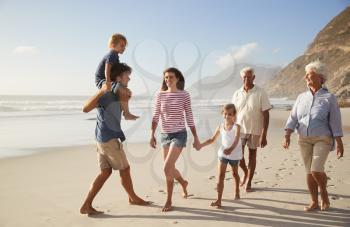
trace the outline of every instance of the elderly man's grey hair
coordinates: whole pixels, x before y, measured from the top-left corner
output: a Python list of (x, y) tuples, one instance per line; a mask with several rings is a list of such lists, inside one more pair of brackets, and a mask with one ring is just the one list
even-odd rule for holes
[(252, 75), (255, 75), (254, 70), (252, 67), (247, 67), (243, 68), (240, 72), (240, 76), (242, 77), (248, 72), (252, 72)]
[(319, 75), (323, 78), (323, 84), (327, 79), (327, 69), (325, 65), (321, 62), (319, 60), (315, 60), (317, 61), (314, 61), (305, 66), (305, 71), (306, 73), (313, 72)]

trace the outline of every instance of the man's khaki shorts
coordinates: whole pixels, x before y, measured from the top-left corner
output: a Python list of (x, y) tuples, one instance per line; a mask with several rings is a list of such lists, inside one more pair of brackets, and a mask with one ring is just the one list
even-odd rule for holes
[(328, 156), (329, 152), (330, 152), (333, 145), (333, 140), (332, 138), (327, 136), (307, 137), (299, 136), (298, 143), (301, 151), (301, 155), (304, 163), (305, 169), (308, 174), (311, 174), (311, 172), (324, 172), (324, 166)]
[(123, 149), (123, 146), (121, 142), (117, 139), (112, 139), (107, 142), (103, 143), (97, 142), (97, 154), (99, 165), (101, 169), (110, 168), (114, 169), (115, 170), (121, 170), (125, 169), (130, 166), (129, 165), (127, 158)]
[(260, 147), (260, 135), (247, 134), (241, 133), (240, 135), (241, 143), (243, 147), (246, 145), (251, 149), (258, 149), (256, 148)]

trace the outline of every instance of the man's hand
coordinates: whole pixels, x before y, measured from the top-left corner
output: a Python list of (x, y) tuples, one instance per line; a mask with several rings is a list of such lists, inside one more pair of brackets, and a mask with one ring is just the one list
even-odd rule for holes
[(343, 158), (344, 150), (343, 144), (341, 140), (337, 140), (336, 151), (338, 159), (340, 159), (342, 156)]
[(265, 133), (264, 135), (263, 133), (260, 137), (260, 147), (263, 148), (267, 145), (267, 141)]

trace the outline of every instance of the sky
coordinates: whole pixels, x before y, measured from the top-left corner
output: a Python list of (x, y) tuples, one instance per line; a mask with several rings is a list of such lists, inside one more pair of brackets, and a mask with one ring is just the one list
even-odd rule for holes
[(129, 85), (134, 94), (142, 94), (152, 91), (160, 86), (162, 79), (162, 72), (166, 67), (173, 66), (177, 67), (185, 74), (187, 87), (205, 76), (214, 76), (220, 71), (236, 62), (245, 62), (254, 65), (285, 66), (303, 53), (321, 29), (334, 17), (350, 5), (350, 0), (295, 0), (291, 1), (281, 0), (171, 0), (75, 1), (62, 0), (58, 1), (42, 0), (23, 1), (11, 0), (0, 1), (0, 95), (91, 95), (95, 93), (94, 74), (101, 59), (108, 51), (107, 44), (109, 37), (114, 33), (122, 33), (128, 38), (128, 47), (119, 60), (130, 65), (134, 70)]

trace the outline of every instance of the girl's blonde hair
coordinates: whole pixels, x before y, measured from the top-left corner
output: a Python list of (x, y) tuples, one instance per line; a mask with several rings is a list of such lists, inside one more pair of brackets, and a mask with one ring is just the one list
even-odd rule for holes
[(233, 114), (236, 115), (236, 109), (234, 104), (230, 103), (231, 104), (225, 104), (222, 108), (222, 113), (225, 111), (232, 111)]
[(126, 42), (124, 43), (127, 44), (127, 40), (125, 36), (121, 34), (117, 33), (115, 34), (114, 34), (109, 38), (108, 45), (109, 48), (112, 48), (113, 43), (115, 46), (118, 42), (122, 41)]

